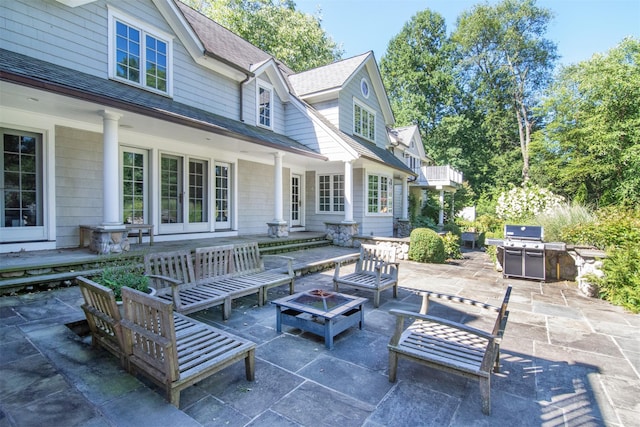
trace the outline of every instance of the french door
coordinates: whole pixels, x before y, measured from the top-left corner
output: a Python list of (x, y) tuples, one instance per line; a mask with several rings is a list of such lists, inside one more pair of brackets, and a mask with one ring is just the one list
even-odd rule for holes
[(216, 162), (215, 165), (215, 229), (218, 230), (231, 228), (230, 196), (231, 192), (231, 164)]
[(208, 231), (209, 218), (208, 185), (209, 178), (208, 161), (174, 155), (162, 154), (160, 168), (160, 232), (165, 233), (172, 233)]
[(302, 204), (302, 197), (301, 193), (302, 177), (296, 174), (292, 174), (291, 179), (291, 208), (290, 212), (291, 216), (291, 227), (300, 227), (302, 224), (302, 218), (301, 216), (303, 207)]

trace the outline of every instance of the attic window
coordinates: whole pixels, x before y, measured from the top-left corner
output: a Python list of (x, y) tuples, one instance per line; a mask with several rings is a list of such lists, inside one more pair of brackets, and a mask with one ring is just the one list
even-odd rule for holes
[(358, 135), (375, 143), (375, 113), (367, 108), (365, 106), (354, 100), (354, 106), (353, 110), (354, 118), (354, 134)]
[(171, 95), (172, 40), (170, 36), (161, 33), (143, 24), (123, 15), (120, 15), (109, 9), (110, 20), (109, 33), (109, 77), (126, 83), (136, 85), (155, 92)]
[(266, 127), (271, 129), (273, 126), (273, 90), (268, 86), (264, 84), (258, 84), (258, 98), (257, 102), (258, 112), (258, 125), (261, 126)]
[(370, 97), (369, 96), (369, 86), (368, 82), (366, 78), (362, 78), (360, 86), (361, 88), (362, 95), (366, 98)]

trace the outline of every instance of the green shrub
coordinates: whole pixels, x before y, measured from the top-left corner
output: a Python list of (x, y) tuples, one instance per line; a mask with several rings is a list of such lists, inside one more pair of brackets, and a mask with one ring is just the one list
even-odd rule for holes
[(640, 245), (626, 244), (624, 246), (608, 251), (607, 257), (603, 261), (603, 267), (604, 277), (599, 277), (592, 275), (588, 275), (587, 279), (599, 287), (600, 297), (614, 304), (622, 306), (635, 313), (640, 313)]
[(94, 281), (107, 287), (113, 290), (116, 300), (121, 300), (121, 287), (126, 286), (144, 292), (149, 292), (149, 277), (145, 275), (143, 266), (133, 261), (123, 260), (123, 262), (105, 267), (98, 276), (93, 277)]
[(463, 259), (462, 253), (460, 249), (460, 238), (458, 235), (448, 232), (442, 237), (444, 248), (446, 258), (451, 259)]
[(620, 208), (609, 207), (596, 212), (596, 219), (591, 222), (566, 228), (561, 233), (560, 240), (569, 244), (593, 246), (602, 250), (606, 250), (611, 247), (620, 247), (628, 243), (640, 245), (640, 210), (632, 211)]
[(410, 238), (409, 259), (420, 262), (429, 263), (444, 263), (446, 259), (443, 239), (434, 231), (427, 228), (416, 228), (411, 233)]
[(454, 234), (455, 235), (459, 237), (462, 233), (461, 229), (456, 223), (452, 222), (449, 222), (443, 225), (443, 231)]

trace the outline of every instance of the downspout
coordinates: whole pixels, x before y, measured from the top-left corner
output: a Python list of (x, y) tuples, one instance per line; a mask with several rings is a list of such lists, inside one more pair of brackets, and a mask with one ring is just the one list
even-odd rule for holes
[(250, 80), (251, 76), (250, 74), (246, 74), (246, 78), (242, 81), (241, 80), (239, 88), (240, 94), (239, 110), (240, 108), (239, 115), (239, 120), (244, 123), (243, 104), (244, 93), (243, 89), (245, 84)]

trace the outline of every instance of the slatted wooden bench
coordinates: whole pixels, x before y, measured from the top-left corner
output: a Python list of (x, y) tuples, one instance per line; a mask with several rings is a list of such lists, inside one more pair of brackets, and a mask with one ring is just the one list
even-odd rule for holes
[(129, 288), (122, 287), (124, 313), (122, 321), (124, 350), (129, 363), (130, 372), (139, 372), (165, 389), (166, 399), (179, 408), (181, 390), (190, 386), (241, 360), (245, 361), (245, 373), (247, 381), (253, 381), (255, 377), (255, 343), (197, 321), (173, 311), (173, 304)]
[(374, 293), (374, 307), (379, 307), (381, 292), (389, 288), (393, 288), (393, 297), (397, 299), (398, 285), (398, 274), (399, 264), (396, 260), (396, 253), (395, 248), (389, 246), (362, 244), (360, 248), (360, 254), (355, 267), (355, 272), (341, 276), (340, 269), (343, 262), (342, 260), (336, 262), (333, 281), (334, 283), (334, 289), (337, 293), (340, 285), (372, 290)]
[[(500, 308), (466, 298), (430, 292), (418, 292), (423, 296), (422, 313), (417, 313), (401, 310), (390, 310), (390, 314), (397, 315), (395, 332), (389, 343), (389, 381), (396, 382), (398, 358), (405, 358), (438, 369), (466, 377), (479, 380), (483, 414), (489, 415), (491, 411), (490, 388), (491, 370), (499, 372), (500, 343), (503, 336), (508, 318), (507, 307), (511, 291), (509, 285)], [(497, 314), (492, 331), (488, 332), (427, 314), (429, 298), (435, 297), (458, 303), (468, 304), (485, 309)], [(415, 319), (411, 325), (405, 329), (405, 319)]]
[[(226, 291), (208, 283), (202, 283), (197, 280), (194, 268), (193, 259), (190, 252), (186, 250), (145, 254), (144, 258), (145, 272), (151, 279), (151, 284), (157, 291), (157, 297), (168, 302), (173, 302), (175, 310), (183, 314), (187, 314), (219, 305), (223, 306), (223, 319), (228, 319), (231, 311), (231, 295)], [(223, 247), (220, 252), (227, 251), (230, 258), (230, 250)]]
[[(293, 258), (280, 255), (261, 255), (257, 242), (241, 243), (233, 245), (234, 268), (233, 275), (235, 279), (250, 283), (258, 284), (262, 289), (263, 304), (267, 302), (268, 298), (267, 293), (269, 289), (288, 284), (290, 296), (294, 293), (294, 283), (295, 275), (293, 269)], [(265, 259), (278, 260), (286, 263), (286, 268), (266, 270), (264, 263)]]
[(85, 314), (92, 338), (92, 346), (96, 347), (100, 346), (119, 358), (123, 367), (127, 364), (123, 350), (123, 338), (121, 326), (121, 315), (118, 308), (113, 291), (108, 288), (82, 276), (78, 276), (75, 281), (78, 284), (85, 302), (81, 306)]

